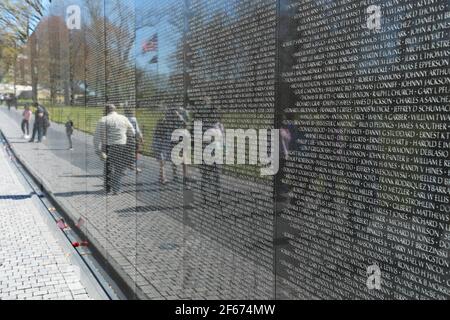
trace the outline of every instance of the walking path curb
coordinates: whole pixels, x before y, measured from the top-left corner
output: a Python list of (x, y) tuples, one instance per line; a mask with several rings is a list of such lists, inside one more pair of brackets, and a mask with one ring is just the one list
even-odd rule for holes
[(51, 232), (56, 238), (65, 251), (72, 264), (80, 267), (80, 280), (91, 298), (95, 300), (114, 300), (118, 299), (117, 294), (110, 288), (108, 288), (107, 283), (95, 268), (91, 261), (83, 257), (91, 254), (84, 248), (76, 249), (72, 244), (78, 239), (72, 234), (64, 231), (57, 227), (56, 223), (59, 216), (57, 211), (50, 212), (51, 206), (56, 203), (54, 197), (51, 192), (47, 192), (46, 186), (46, 182), (39, 179), (33, 169), (26, 165), (26, 161), (14, 152), (13, 148), (10, 147), (8, 139), (0, 132), (0, 143), (5, 145), (10, 154), (12, 163), (12, 167), (23, 186), (33, 194), (32, 198), (34, 203), (40, 210), (41, 216), (43, 217)]

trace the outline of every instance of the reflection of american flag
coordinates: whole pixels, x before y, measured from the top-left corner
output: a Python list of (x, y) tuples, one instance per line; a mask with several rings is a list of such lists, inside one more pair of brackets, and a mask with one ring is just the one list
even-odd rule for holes
[(142, 46), (142, 49), (143, 53), (151, 52), (159, 50), (158, 49), (158, 36), (156, 33), (151, 39), (144, 42)]

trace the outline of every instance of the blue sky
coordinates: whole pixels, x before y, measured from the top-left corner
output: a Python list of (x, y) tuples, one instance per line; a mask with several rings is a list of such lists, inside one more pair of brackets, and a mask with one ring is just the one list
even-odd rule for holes
[[(183, 35), (182, 30), (183, 20), (184, 0), (120, 0), (122, 5), (129, 7), (130, 12), (136, 12), (136, 37), (134, 55), (138, 68), (163, 74), (171, 74), (173, 55), (180, 46)], [(214, 1), (204, 1), (202, 4), (207, 12), (216, 11), (226, 12), (229, 17), (234, 17), (233, 5), (241, 0), (218, 0)], [(75, 4), (82, 6), (82, 12), (86, 12), (87, 3), (91, 1), (103, 5), (103, 0), (53, 0), (52, 5), (53, 8), (61, 6), (58, 11), (61, 15), (67, 6)], [(142, 54), (142, 44), (147, 40), (151, 38), (154, 34), (158, 34), (159, 46), (158, 51)], [(148, 62), (156, 55), (158, 55), (158, 64), (152, 64)], [(107, 4), (111, 4), (113, 0), (107, 0)], [(114, 15), (108, 16), (114, 21)], [(84, 24), (88, 22), (82, 17)], [(131, 15), (129, 19), (134, 19)], [(134, 25), (133, 20), (130, 25)], [(46, 12), (48, 15), (48, 8)]]
[[(181, 2), (178, 0), (170, 0), (162, 1), (154, 0), (150, 1), (146, 0), (135, 0), (137, 17), (136, 47), (136, 62), (138, 67), (147, 70), (152, 70), (162, 73), (170, 73), (170, 65), (171, 55), (177, 50), (177, 46), (182, 40), (183, 35), (180, 31), (179, 27), (173, 26), (170, 22), (170, 15), (176, 14), (170, 9), (178, 8), (175, 6)], [(158, 34), (159, 47), (157, 52), (151, 52), (142, 54), (142, 44), (146, 41), (153, 37), (154, 34)], [(152, 65), (148, 63), (157, 53), (159, 62)]]

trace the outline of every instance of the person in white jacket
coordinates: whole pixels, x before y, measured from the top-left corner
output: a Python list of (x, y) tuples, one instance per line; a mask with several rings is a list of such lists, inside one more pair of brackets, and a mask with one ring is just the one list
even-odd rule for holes
[(106, 115), (100, 119), (97, 125), (94, 137), (94, 146), (96, 154), (100, 156), (105, 163), (104, 168), (105, 190), (107, 194), (112, 191), (115, 195), (119, 193), (121, 189), (121, 183), (124, 173), (130, 162), (129, 155), (127, 151), (127, 136), (135, 136), (135, 130), (129, 120), (124, 116), (117, 113), (116, 108), (113, 104), (106, 105)]

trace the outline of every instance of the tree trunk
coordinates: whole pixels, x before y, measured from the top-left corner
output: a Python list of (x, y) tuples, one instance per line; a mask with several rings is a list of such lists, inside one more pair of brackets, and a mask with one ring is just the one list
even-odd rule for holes
[(29, 38), (30, 40), (30, 59), (31, 75), (32, 97), (33, 102), (36, 103), (38, 102), (38, 78), (36, 60), (37, 51), (36, 44), (36, 37), (37, 36), (33, 35)]

